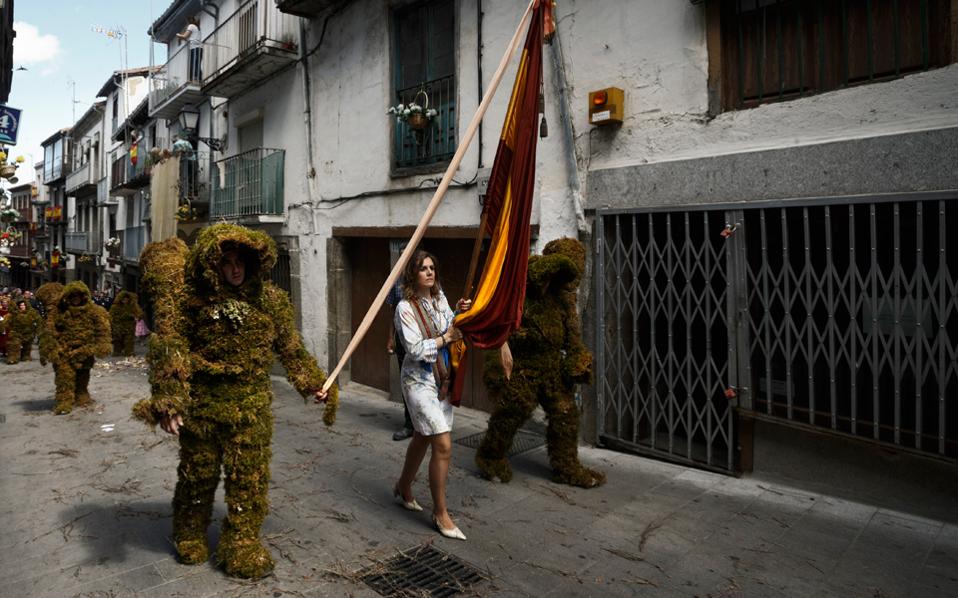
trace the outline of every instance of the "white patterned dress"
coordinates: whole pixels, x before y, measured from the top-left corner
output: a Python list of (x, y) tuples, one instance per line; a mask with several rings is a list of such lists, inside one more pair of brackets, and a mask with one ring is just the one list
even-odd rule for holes
[[(453, 407), (448, 400), (438, 401), (438, 389), (432, 369), (442, 354), (448, 360), (448, 350), (437, 350), (437, 340), (433, 338), (424, 338), (419, 326), (415, 308), (406, 300), (402, 300), (395, 309), (395, 329), (399, 332), (406, 353), (401, 370), (401, 381), (413, 427), (420, 435), (429, 436), (452, 431)], [(424, 314), (430, 319), (437, 334), (442, 334), (452, 325), (454, 314), (441, 291), (436, 299), (416, 298)]]

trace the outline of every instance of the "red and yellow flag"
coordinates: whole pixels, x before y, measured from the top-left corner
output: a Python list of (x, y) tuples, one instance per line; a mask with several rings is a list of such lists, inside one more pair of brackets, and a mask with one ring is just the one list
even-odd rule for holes
[[(469, 343), (483, 349), (500, 347), (518, 327), (522, 316), (530, 242), (530, 218), (533, 199), (539, 118), (539, 95), (542, 83), (542, 49), (544, 29), (552, 20), (552, 0), (541, 0), (534, 8), (532, 20), (520, 61), (491, 174), (484, 207), (491, 242), (471, 310), (457, 316), (454, 325), (461, 330)], [(454, 372), (451, 401), (455, 405), (459, 404), (465, 377), (465, 343), (460, 342), (451, 348)]]

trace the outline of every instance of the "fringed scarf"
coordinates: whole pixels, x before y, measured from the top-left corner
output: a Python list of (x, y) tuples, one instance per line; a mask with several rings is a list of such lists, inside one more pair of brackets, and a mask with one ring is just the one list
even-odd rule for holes
[[(438, 399), (442, 401), (447, 399), (449, 393), (450, 381), (449, 353), (448, 348), (445, 344), (442, 348), (437, 349), (437, 358), (432, 370), (438, 390)], [(420, 300), (417, 298), (410, 302), (413, 306), (415, 310), (417, 318), (417, 323), (424, 339), (436, 338), (442, 334), (442, 332), (437, 331), (432, 319), (423, 311)]]

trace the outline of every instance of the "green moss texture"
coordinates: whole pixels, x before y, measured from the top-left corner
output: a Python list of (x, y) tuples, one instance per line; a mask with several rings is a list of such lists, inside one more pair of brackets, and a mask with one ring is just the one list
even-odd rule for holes
[(578, 460), (577, 449), (580, 412), (575, 403), (575, 385), (591, 383), (592, 357), (581, 340), (581, 327), (576, 307), (576, 295), (585, 260), (585, 249), (578, 240), (565, 238), (549, 242), (540, 256), (531, 256), (527, 276), (527, 290), (521, 326), (508, 340), (514, 363), (510, 380), (506, 378), (497, 352), (490, 352), (486, 363), (484, 380), (496, 405), (486, 433), (476, 455), (476, 463), (487, 478), (509, 482), (513, 475), (506, 456), (517, 431), (537, 407), (541, 405), (548, 417), (547, 446), (554, 481), (587, 488), (605, 483), (605, 474), (584, 467)]
[(55, 343), (53, 332), (53, 326), (58, 303), (63, 290), (63, 284), (56, 282), (49, 282), (40, 286), (36, 293), (36, 297), (43, 307), (44, 313), (44, 322), (39, 331), (39, 354), (41, 365), (45, 365), (54, 349)]
[(135, 331), (136, 321), (143, 317), (143, 312), (138, 303), (138, 296), (134, 293), (124, 290), (118, 293), (109, 311), (111, 321), (113, 356), (132, 356), (134, 352)]
[(52, 330), (53, 344), (47, 356), (54, 366), (55, 372), (56, 395), (55, 414), (70, 413), (74, 405), (82, 406), (93, 403), (88, 391), (90, 371), (97, 357), (107, 357), (111, 351), (111, 334), (109, 316), (105, 309), (92, 303), (89, 290), (83, 282), (77, 281), (64, 286), (52, 317)]
[[(174, 498), (174, 542), (182, 563), (202, 563), (209, 557), (206, 534), (221, 473), (224, 477), (227, 509), (215, 558), (231, 576), (259, 578), (273, 570), (273, 560), (258, 536), (268, 509), (270, 446), (273, 424), (271, 405), (273, 398), (269, 374), (275, 355), (285, 367), (289, 382), (307, 399), (326, 382), (326, 375), (305, 348), (296, 327), (292, 306), (286, 294), (266, 279), (276, 259), (276, 245), (265, 233), (230, 224), (215, 224), (203, 230), (189, 253), (180, 241), (149, 245), (143, 252), (144, 285), (156, 306), (156, 320), (148, 354), (152, 398), (134, 406), (134, 415), (152, 425), (169, 415), (181, 415), (184, 423), (180, 433), (180, 462)], [(246, 266), (244, 283), (236, 288), (224, 282), (219, 265), (225, 251), (236, 250)], [(323, 417), (328, 426), (334, 422), (339, 393), (334, 385)]]
[(21, 361), (30, 361), (33, 344), (43, 325), (41, 315), (27, 303), (25, 311), (19, 311), (22, 300), (18, 299), (12, 306), (12, 310), (2, 324), (7, 332), (7, 364), (15, 364)]

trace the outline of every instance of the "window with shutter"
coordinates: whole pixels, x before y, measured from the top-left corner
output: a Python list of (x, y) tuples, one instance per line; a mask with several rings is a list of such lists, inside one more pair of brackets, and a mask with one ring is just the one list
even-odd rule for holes
[(437, 112), (422, 129), (416, 129), (407, 122), (397, 119), (394, 125), (394, 170), (447, 163), (455, 152), (457, 135), (455, 35), (456, 31), (455, 3), (451, 0), (434, 0), (401, 8), (393, 14), (393, 41), (394, 105), (416, 103), (428, 109), (433, 109)]
[(722, 97), (713, 103), (713, 111), (739, 109), (897, 77), (910, 73), (946, 65), (958, 60), (952, 40), (958, 32), (958, 21), (952, 13), (954, 4), (951, 0), (714, 0), (710, 5), (709, 19), (710, 89)]

